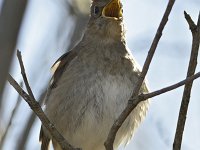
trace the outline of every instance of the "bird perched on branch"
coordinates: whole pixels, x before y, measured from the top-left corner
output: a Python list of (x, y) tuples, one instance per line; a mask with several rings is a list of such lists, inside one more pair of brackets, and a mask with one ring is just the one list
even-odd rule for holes
[[(45, 112), (50, 121), (54, 124), (57, 129), (66, 139), (71, 144), (84, 150), (104, 150), (104, 143), (108, 135), (110, 129), (114, 122), (125, 108), (132, 93), (140, 73), (139, 67), (126, 45), (122, 12), (122, 6), (120, 0), (93, 0), (91, 7), (91, 15), (82, 40), (70, 51), (59, 58), (52, 67), (54, 73), (49, 86), (45, 100), (46, 107)], [(138, 126), (145, 116), (148, 108), (148, 100), (140, 103), (137, 106), (125, 121), (117, 133), (114, 144), (115, 149), (121, 144), (126, 144), (130, 139)], [(42, 150), (47, 150), (49, 145), (51, 139), (55, 150), (62, 150), (58, 144), (50, 135), (46, 129), (42, 126), (40, 135), (41, 147)], [(144, 82), (139, 92), (148, 92), (147, 86)]]

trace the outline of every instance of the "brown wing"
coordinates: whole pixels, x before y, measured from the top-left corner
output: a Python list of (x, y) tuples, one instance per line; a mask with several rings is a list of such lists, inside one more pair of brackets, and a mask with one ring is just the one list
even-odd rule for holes
[[(56, 86), (56, 85), (62, 74), (65, 69), (69, 64), (77, 55), (77, 51), (73, 50), (74, 51), (70, 51), (61, 56), (53, 65), (51, 69), (52, 69), (54, 73), (53, 75), (48, 89), (47, 92), (45, 99), (45, 101), (47, 101), (52, 89), (57, 87)], [(48, 150), (49, 148), (49, 144), (51, 139), (49, 137), (45, 131), (43, 127), (41, 127), (39, 140), (41, 143), (41, 150)]]
[(52, 78), (51, 81), (50, 86), (51, 88), (55, 88), (56, 86), (56, 84), (61, 76), (64, 70), (74, 58), (76, 55), (77, 57), (77, 52), (75, 51), (70, 51), (66, 53), (59, 58), (53, 65), (51, 69), (54, 73)]

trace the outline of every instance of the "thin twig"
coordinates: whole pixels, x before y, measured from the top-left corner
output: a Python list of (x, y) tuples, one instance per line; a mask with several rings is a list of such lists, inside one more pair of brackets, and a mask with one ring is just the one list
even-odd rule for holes
[(173, 90), (184, 85), (186, 85), (192, 82), (196, 79), (200, 77), (200, 72), (196, 73), (196, 74), (186, 78), (186, 79), (174, 84), (161, 89), (150, 93), (144, 94), (143, 93), (131, 99), (131, 103), (136, 106), (137, 106), (138, 103), (147, 99), (160, 95)]
[[(138, 82), (137, 80), (136, 86), (131, 97), (131, 99), (138, 95), (139, 93), (140, 88), (144, 80), (148, 70), (153, 57), (159, 41), (162, 35), (163, 30), (168, 20), (169, 15), (175, 2), (175, 0), (169, 0), (168, 4), (163, 17), (158, 28), (155, 36), (149, 51), (146, 59), (140, 76)], [(104, 143), (106, 150), (113, 150), (113, 144), (117, 133), (119, 129), (125, 120), (135, 107), (132, 103), (128, 103), (127, 107), (124, 110), (120, 115), (118, 119), (114, 122), (113, 126), (112, 126), (106, 141)]]
[(187, 22), (191, 31), (192, 32), (196, 32), (197, 26), (192, 19), (189, 14), (188, 15), (186, 11), (184, 11), (184, 15)]
[[(184, 130), (186, 119), (188, 108), (190, 100), (191, 91), (193, 83), (194, 82), (191, 82), (187, 84), (186, 83), (183, 94), (182, 99), (181, 107), (180, 108), (178, 121), (175, 136), (173, 146), (173, 150), (180, 150), (181, 148), (182, 138)], [(189, 25), (190, 29), (191, 30), (193, 39), (192, 40), (192, 47), (190, 59), (188, 67), (187, 77), (188, 77), (194, 74), (197, 64), (198, 53), (200, 44), (200, 13), (197, 25), (195, 25), (195, 24), (189, 15), (185, 12), (184, 11), (185, 17)]]
[(26, 88), (29, 95), (29, 97), (30, 95), (32, 99), (36, 99), (35, 98), (29, 84), (28, 80), (26, 76), (25, 70), (22, 59), (21, 53), (18, 49), (17, 51), (17, 55), (21, 70), (21, 72)]
[[(19, 107), (21, 100), (21, 96), (19, 95), (18, 94), (17, 101), (13, 110), (12, 111), (11, 116), (9, 120), (8, 124), (4, 133), (1, 140), (0, 141), (0, 150), (2, 150), (6, 137), (11, 126), (14, 118), (15, 118), (15, 115)], [(22, 81), (20, 84), (21, 88), (22, 86)]]

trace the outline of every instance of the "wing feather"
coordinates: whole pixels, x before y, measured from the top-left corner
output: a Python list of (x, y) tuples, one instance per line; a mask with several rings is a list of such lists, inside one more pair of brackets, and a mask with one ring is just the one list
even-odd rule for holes
[(51, 69), (54, 73), (50, 83), (50, 86), (51, 88), (55, 88), (56, 86), (56, 84), (61, 76), (64, 70), (77, 55), (77, 52), (75, 51), (70, 51), (66, 53), (59, 58), (53, 65)]
[[(48, 87), (46, 96), (45, 97), (44, 102), (46, 102), (47, 101), (52, 89), (57, 87), (56, 86), (56, 85), (63, 72), (65, 69), (70, 63), (77, 55), (77, 51), (73, 50), (74, 51), (70, 51), (61, 56), (53, 65), (51, 69), (53, 71), (53, 75), (51, 80), (50, 83), (49, 87)], [(49, 136), (45, 133), (45, 131), (43, 127), (41, 127), (39, 141), (40, 139), (41, 145), (41, 150), (49, 150), (49, 146), (51, 138), (50, 140)]]

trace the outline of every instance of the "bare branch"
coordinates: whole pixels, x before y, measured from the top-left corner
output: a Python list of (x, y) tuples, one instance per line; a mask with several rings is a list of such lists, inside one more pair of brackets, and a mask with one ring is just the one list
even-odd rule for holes
[[(191, 83), (186, 84), (184, 89), (181, 106), (179, 114), (179, 116), (176, 130), (175, 137), (173, 145), (173, 150), (180, 150), (181, 148), (182, 138), (184, 130), (186, 119), (188, 108), (190, 100), (191, 91), (193, 83), (194, 82), (189, 82)], [(189, 15), (185, 12), (184, 11), (185, 17), (189, 25), (190, 29), (192, 33), (193, 40), (192, 41), (192, 47), (190, 59), (188, 68), (187, 77), (188, 77), (194, 74), (197, 64), (198, 53), (200, 44), (200, 14), (199, 17), (198, 22), (196, 26), (195, 24)]]
[(25, 85), (29, 95), (30, 95), (32, 99), (36, 99), (35, 98), (32, 91), (28, 82), (28, 80), (26, 76), (25, 70), (22, 59), (21, 53), (18, 49), (17, 51), (17, 55), (21, 70), (21, 72)]
[[(159, 41), (162, 35), (162, 32), (168, 20), (169, 15), (175, 2), (175, 0), (169, 0), (168, 4), (163, 17), (157, 30), (157, 32), (155, 36), (149, 51), (142, 70), (140, 77), (136, 84), (136, 88), (133, 91), (131, 98), (132, 99), (139, 94), (139, 91), (142, 84), (146, 75), (153, 57)], [(128, 103), (127, 107), (124, 110), (120, 115), (119, 117), (114, 123), (104, 144), (106, 148), (106, 150), (113, 150), (113, 144), (117, 133), (119, 129), (125, 120), (132, 111), (136, 106), (132, 105), (132, 103)]]
[(161, 89), (150, 93), (144, 94), (143, 93), (131, 99), (130, 100), (129, 102), (136, 107), (138, 103), (147, 99), (160, 95), (173, 90), (181, 86), (186, 85), (192, 82), (196, 79), (200, 77), (200, 72), (196, 73), (196, 74), (186, 78), (186, 79), (172, 85)]
[(193, 32), (195, 32), (197, 28), (196, 24), (194, 22), (191, 18), (189, 14), (188, 15), (186, 11), (184, 11), (184, 15), (186, 20), (189, 25), (191, 32), (195, 31)]
[[(39, 104), (35, 99), (34, 96), (31, 96), (26, 93), (13, 78), (9, 73), (8, 78), (9, 83), (15, 88), (15, 89), (23, 98), (29, 105), (30, 107), (35, 113), (38, 116), (42, 123), (50, 133), (54, 139), (58, 142), (63, 150), (81, 150), (77, 148), (73, 148), (73, 146), (69, 144), (68, 143), (65, 139), (58, 131), (55, 127), (49, 120), (43, 111)], [(24, 67), (23, 62), (21, 59), (20, 55), (21, 55), (19, 51), (18, 53), (19, 56), (18, 56), (20, 63), (21, 70), (24, 80), (27, 89), (27, 91), (28, 89), (31, 94), (32, 92), (27, 79)]]
[(15, 89), (23, 98), (29, 105), (32, 110), (34, 111), (41, 121), (42, 123), (47, 129), (55, 140), (59, 143), (63, 150), (81, 150), (79, 149), (73, 148), (64, 138), (58, 131), (55, 127), (49, 120), (44, 113), (38, 102), (27, 94), (19, 85), (13, 78), (9, 73), (8, 78), (9, 83), (15, 88)]
[[(186, 79), (174, 84), (161, 89), (150, 93), (144, 94), (143, 93), (130, 99), (129, 102), (133, 107), (136, 107), (140, 102), (156, 96), (160, 95), (173, 90), (180, 87), (184, 85), (186, 85), (194, 81), (195, 79), (200, 78), (200, 72), (196, 73), (196, 74), (186, 78)], [(117, 127), (117, 124), (116, 125)]]

